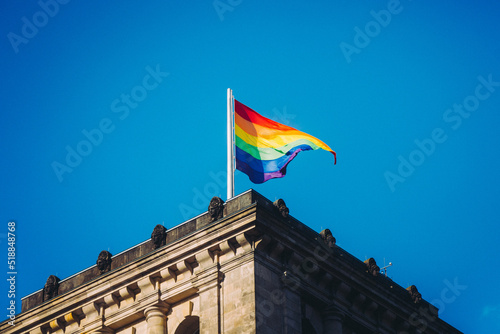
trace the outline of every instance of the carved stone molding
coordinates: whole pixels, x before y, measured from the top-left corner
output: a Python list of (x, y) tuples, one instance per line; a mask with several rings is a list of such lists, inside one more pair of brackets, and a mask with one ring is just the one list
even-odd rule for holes
[(146, 276), (137, 281), (137, 284), (140, 290), (141, 296), (146, 296), (154, 292), (157, 288), (156, 280), (154, 279), (150, 276)]
[(422, 300), (422, 296), (418, 291), (417, 287), (414, 285), (412, 285), (406, 289), (409, 293), (411, 298), (415, 304), (417, 304)]
[(241, 248), (244, 252), (248, 252), (252, 250), (252, 245), (251, 241), (248, 236), (244, 233), (242, 233), (238, 235), (237, 234), (236, 239), (237, 243), (239, 244)]
[(151, 235), (151, 239), (153, 243), (154, 247), (154, 249), (158, 249), (166, 244), (166, 241), (167, 229), (162, 225), (159, 224), (155, 226)]
[(222, 256), (226, 255), (227, 253), (226, 259), (227, 259), (235, 255), (236, 253), (236, 249), (235, 245), (228, 240), (224, 241), (219, 244), (220, 251), (219, 255)]
[(56, 331), (60, 329), (62, 329), (64, 332), (64, 324), (62, 320), (60, 319), (55, 319), (49, 323), (49, 325), (52, 331)]
[(197, 261), (199, 266), (197, 271), (201, 271), (214, 265), (214, 253), (209, 250), (205, 250), (195, 255), (196, 261)]
[(149, 325), (150, 321), (148, 321), (152, 318), (158, 317), (162, 319), (166, 319), (167, 318), (166, 314), (167, 314), (170, 308), (168, 304), (166, 303), (158, 303), (158, 304), (151, 306), (147, 307), (144, 311), (145, 317), (146, 315), (146, 320)]
[(43, 296), (43, 300), (46, 301), (58, 295), (59, 282), (60, 280), (59, 278), (53, 275), (50, 275), (47, 280), (43, 290), (44, 294)]
[(44, 334), (44, 329), (43, 331), (41, 327), (38, 327), (34, 328), (31, 332), (30, 330), (29, 334)]
[[(68, 326), (79, 322), (80, 318), (76, 313), (77, 312), (68, 312), (64, 317), (64, 321), (67, 327)], [(81, 314), (81, 311), (80, 312)]]
[(132, 300), (135, 296), (135, 294), (133, 290), (129, 287), (125, 287), (121, 289), (120, 288), (119, 293), (121, 300), (126, 300), (130, 298), (132, 298)]
[(112, 255), (111, 253), (105, 250), (101, 251), (96, 262), (96, 264), (101, 274), (108, 272), (111, 269)]
[(119, 298), (114, 294), (108, 294), (108, 295), (104, 297), (104, 301), (105, 305), (106, 308), (110, 308), (115, 305), (119, 305)]
[(208, 208), (209, 216), (210, 214), (209, 222), (213, 222), (223, 217), (224, 202), (221, 198), (214, 196), (211, 200)]
[(89, 324), (95, 320), (102, 319), (102, 314), (100, 314), (101, 309), (97, 302), (92, 302), (88, 304), (87, 304), (82, 307), (82, 309), (84, 316), (84, 320), (85, 324)]
[(284, 218), (288, 218), (289, 214), (289, 209), (286, 205), (283, 199), (277, 199), (273, 204)]
[(375, 259), (373, 258), (369, 258), (369, 259), (364, 261), (365, 265), (366, 263), (367, 268), (366, 272), (374, 276), (376, 276), (379, 274), (380, 270), (379, 266), (376, 263)]
[(176, 274), (174, 269), (170, 267), (169, 267), (160, 271), (160, 275), (162, 279), (162, 280), (166, 281), (173, 280), (175, 283), (177, 279), (177, 274)]
[(115, 332), (112, 329), (105, 326), (102, 326), (102, 327), (91, 332), (91, 334), (111, 334)]
[(264, 250), (272, 241), (273, 240), (272, 237), (267, 234), (263, 234), (256, 240), (255, 241), (255, 248), (260, 250)]

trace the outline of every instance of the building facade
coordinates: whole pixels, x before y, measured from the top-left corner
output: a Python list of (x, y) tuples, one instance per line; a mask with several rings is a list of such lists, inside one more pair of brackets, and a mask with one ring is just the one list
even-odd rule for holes
[(251, 190), (224, 203), (220, 198), (213, 197), (208, 212), (169, 230), (159, 225), (154, 228), (150, 239), (128, 250), (114, 256), (105, 251), (101, 252), (94, 266), (63, 280), (50, 275), (43, 289), (22, 299), (22, 313), (16, 315), (15, 327), (5, 321), (0, 324), (0, 333), (58, 334), (67, 333), (165, 334), (226, 333), (336, 333), (340, 334), (369, 333), (461, 333), (437, 317), (437, 309), (423, 299), (415, 286), (405, 289), (383, 275), (373, 259), (362, 262), (335, 244), (335, 238), (328, 229), (319, 234), (290, 216), (283, 200), (272, 202)]

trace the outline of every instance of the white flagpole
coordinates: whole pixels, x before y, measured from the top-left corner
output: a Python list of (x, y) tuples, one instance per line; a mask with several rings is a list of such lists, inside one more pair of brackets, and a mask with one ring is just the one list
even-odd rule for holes
[(234, 197), (234, 161), (233, 152), (234, 148), (233, 123), (233, 98), (232, 91), (229, 87), (227, 90), (227, 197), (226, 201)]

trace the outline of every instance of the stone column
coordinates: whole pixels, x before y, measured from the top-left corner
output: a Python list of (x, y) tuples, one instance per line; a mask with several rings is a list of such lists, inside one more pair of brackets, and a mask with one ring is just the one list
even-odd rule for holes
[(329, 306), (323, 313), (323, 334), (342, 334), (342, 324), (344, 315), (338, 308), (334, 306)]
[(166, 312), (169, 310), (165, 307), (159, 306), (152, 306), (145, 309), (144, 313), (146, 317), (147, 329), (147, 334), (167, 334), (167, 319)]

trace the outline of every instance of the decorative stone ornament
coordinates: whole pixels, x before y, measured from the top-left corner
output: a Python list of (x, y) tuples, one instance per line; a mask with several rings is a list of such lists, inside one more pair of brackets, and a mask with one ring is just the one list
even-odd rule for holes
[(60, 279), (54, 275), (50, 275), (47, 280), (43, 290), (43, 301), (46, 301), (55, 297), (58, 295), (58, 291), (59, 283)]
[(330, 248), (334, 248), (336, 245), (336, 239), (337, 238), (333, 237), (332, 232), (328, 229), (326, 229), (320, 232), (320, 236), (324, 243)]
[(379, 266), (377, 265), (375, 260), (373, 259), (375, 258), (369, 258), (369, 259), (364, 261), (364, 262), (367, 266), (367, 270), (366, 271), (370, 274), (374, 276), (376, 276), (379, 274), (380, 270)]
[(289, 214), (289, 210), (285, 203), (283, 199), (277, 199), (273, 204), (284, 218), (288, 218)]
[(105, 250), (101, 251), (96, 262), (96, 264), (101, 274), (108, 272), (111, 269), (112, 255), (111, 253)]
[(417, 287), (414, 285), (412, 285), (406, 289), (409, 292), (410, 296), (415, 304), (417, 304), (422, 300), (422, 296), (421, 295), (418, 291)]
[(157, 249), (163, 246), (165, 246), (166, 242), (166, 239), (167, 229), (162, 225), (159, 224), (155, 226), (151, 235), (151, 239), (154, 245), (154, 249)]
[(210, 217), (209, 222), (213, 222), (223, 217), (224, 201), (220, 198), (216, 196), (214, 196), (211, 200), (209, 205), (208, 210)]

